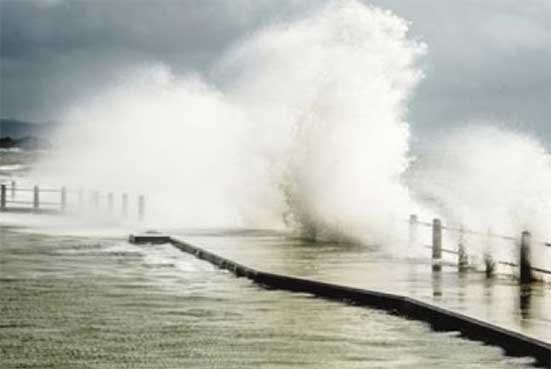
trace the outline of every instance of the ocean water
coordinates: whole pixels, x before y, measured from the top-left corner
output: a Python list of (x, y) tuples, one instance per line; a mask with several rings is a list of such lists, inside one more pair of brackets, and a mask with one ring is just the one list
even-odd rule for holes
[(499, 348), (458, 338), (454, 333), (435, 333), (425, 324), (396, 317), (379, 311), (316, 298), (311, 295), (264, 289), (181, 252), (169, 245), (139, 246), (129, 244), (123, 240), (98, 237), (81, 237), (28, 233), (25, 229), (0, 226), (0, 367), (5, 368), (397, 368), (505, 368), (530, 366), (531, 359), (505, 357)]
[(12, 149), (0, 149), (0, 181), (9, 179), (7, 177), (26, 175), (30, 169), (32, 164), (41, 154), (40, 152), (27, 151), (14, 148)]

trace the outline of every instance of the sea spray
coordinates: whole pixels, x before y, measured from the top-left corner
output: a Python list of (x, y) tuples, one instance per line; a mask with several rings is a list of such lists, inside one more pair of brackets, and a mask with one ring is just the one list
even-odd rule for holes
[[(467, 229), (479, 231), (484, 235), (477, 237), (471, 237), (469, 247), (471, 253), (481, 255), (488, 252), (495, 260), (514, 261), (518, 260), (518, 245), (513, 242), (484, 236), (485, 233), (519, 237), (523, 230), (529, 230), (537, 241), (548, 240), (551, 229), (551, 155), (538, 140), (525, 134), (498, 127), (497, 124), (478, 124), (449, 132), (445, 135), (436, 139), (420, 153), (409, 174), (411, 187), (417, 199), (433, 209), (434, 213), (442, 216), (446, 223), (455, 226), (462, 225)], [(544, 255), (550, 251), (540, 243), (533, 245), (533, 255), (539, 267), (550, 269), (549, 255)]]
[(65, 117), (66, 127), (59, 135), (59, 151), (38, 166), (42, 176), (62, 181), (71, 187), (131, 193), (133, 197), (140, 193), (146, 194), (149, 221), (157, 225), (205, 226), (235, 225), (239, 223), (238, 205), (246, 200), (245, 195), (252, 192), (247, 180), (255, 177), (241, 149), (246, 124), (240, 111), (226, 102), (221, 92), (214, 89), (197, 76), (177, 77), (161, 64), (150, 67), (134, 70), (123, 84), (117, 85), (95, 98), (68, 110)]
[(57, 178), (73, 186), (102, 187), (106, 189), (144, 193), (148, 196), (148, 221), (185, 227), (230, 226), (278, 227), (285, 223), (301, 231), (304, 237), (331, 239), (342, 237), (376, 243), (392, 233), (392, 216), (402, 217), (412, 208), (407, 189), (401, 182), (401, 175), (407, 167), (409, 128), (405, 120), (407, 99), (422, 75), (415, 66), (416, 58), (424, 52), (425, 45), (407, 39), (407, 23), (392, 13), (354, 1), (339, 1), (326, 6), (302, 20), (266, 27), (231, 49), (208, 76), (177, 76), (161, 64), (129, 73), (126, 79), (96, 97), (68, 109), (65, 119), (67, 126), (58, 152), (41, 166), (42, 174)]
[(282, 187), (289, 210), (285, 219), (302, 231), (302, 235), (311, 238), (335, 239), (342, 238), (374, 242), (393, 234), (392, 215), (404, 216), (413, 206), (400, 178), (409, 163), (407, 158), (409, 127), (404, 120), (408, 97), (422, 75), (415, 66), (416, 58), (424, 52), (425, 46), (407, 39), (407, 23), (391, 13), (354, 2), (339, 2), (329, 6), (316, 15), (286, 27), (276, 26), (260, 32), (254, 39), (231, 53), (224, 67), (238, 77), (230, 85), (231, 97), (241, 106), (252, 106), (249, 111), (255, 121), (264, 121), (260, 128), (270, 127), (270, 134), (285, 133), (275, 149), (278, 153), (275, 157), (285, 162)]
[[(425, 240), (412, 249), (404, 241), (407, 215), (415, 213), (426, 222), (437, 216), (447, 225), (480, 231), (481, 236), (466, 235), (464, 241), (470, 254), (480, 257), (488, 252), (497, 260), (516, 261), (518, 248), (512, 241), (500, 242), (485, 234), (517, 236), (525, 229), (532, 232), (535, 240), (549, 240), (551, 212), (551, 176), (549, 153), (535, 138), (486, 124), (446, 133), (418, 152), (411, 168), (408, 147), (410, 131), (406, 119), (408, 99), (422, 76), (415, 63), (425, 51), (424, 44), (407, 39), (407, 22), (389, 12), (350, 0), (331, 3), (301, 20), (267, 26), (230, 48), (207, 74), (177, 75), (160, 62), (121, 72), (121, 78), (108, 89), (66, 110), (65, 127), (58, 136), (57, 150), (38, 165), (37, 178), (74, 188), (131, 193), (133, 199), (142, 192), (147, 198), (147, 227), (244, 227), (293, 229), (304, 238), (381, 244), (400, 255), (428, 257)], [(538, 267), (549, 269), (549, 248), (535, 247), (533, 254)], [(459, 235), (445, 231), (444, 247), (454, 250)]]

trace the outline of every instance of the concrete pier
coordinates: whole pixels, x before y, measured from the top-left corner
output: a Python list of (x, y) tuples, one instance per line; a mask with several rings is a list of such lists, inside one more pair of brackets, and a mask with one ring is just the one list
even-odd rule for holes
[(143, 233), (145, 234), (131, 235), (129, 237), (129, 242), (136, 244), (160, 244), (169, 243), (172, 241), (170, 236), (158, 233)]
[[(464, 337), (502, 347), (508, 355), (517, 356), (530, 356), (535, 358), (537, 365), (547, 367), (551, 364), (551, 345), (545, 341), (473, 317), (465, 314), (438, 306), (404, 294), (390, 293), (370, 289), (358, 288), (343, 284), (330, 283), (316, 279), (296, 277), (285, 273), (277, 273), (262, 271), (235, 261), (209, 250), (202, 248), (176, 237), (168, 237), (164, 235), (147, 234), (130, 236), (131, 243), (164, 243), (169, 242), (181, 250), (229, 271), (240, 277), (245, 277), (266, 287), (301, 292), (307, 292), (322, 297), (385, 310), (391, 313), (408, 318), (424, 321), (430, 324), (433, 329), (444, 331), (458, 331)], [(266, 238), (259, 237), (258, 242), (265, 242)], [(439, 272), (434, 276), (442, 276)]]

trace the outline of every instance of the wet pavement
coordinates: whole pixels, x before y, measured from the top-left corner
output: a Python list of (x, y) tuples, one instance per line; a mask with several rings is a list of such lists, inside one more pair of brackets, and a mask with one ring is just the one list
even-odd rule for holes
[(485, 273), (474, 271), (459, 273), (455, 266), (444, 266), (441, 272), (433, 273), (430, 261), (430, 250), (426, 250), (426, 257), (404, 258), (397, 257), (380, 248), (332, 243), (314, 243), (292, 238), (287, 234), (269, 231), (178, 231), (175, 235), (186, 241), (239, 263), (262, 271), (313, 279), (325, 282), (404, 295), (504, 327), (547, 342), (551, 342), (551, 285), (546, 283), (534, 283), (528, 287), (521, 287), (517, 280), (509, 276), (486, 278)]

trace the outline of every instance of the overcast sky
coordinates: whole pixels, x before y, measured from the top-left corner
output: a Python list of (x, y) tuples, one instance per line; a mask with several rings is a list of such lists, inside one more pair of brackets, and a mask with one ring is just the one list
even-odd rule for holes
[[(1, 117), (41, 122), (55, 120), (62, 109), (77, 98), (89, 95), (106, 86), (120, 71), (132, 66), (158, 62), (167, 63), (177, 74), (195, 70), (204, 72), (236, 41), (245, 37), (266, 24), (303, 15), (324, 3), (319, 1), (285, 0), (169, 0), (157, 1), (135, 0), (75, 1), (61, 0), (0, 0), (1, 22)], [(409, 119), (417, 132), (441, 131), (474, 120), (490, 120), (535, 134), (548, 143), (551, 139), (551, 0), (467, 0), (453, 1), (431, 0), (372, 0), (370, 4), (390, 9), (411, 22), (410, 36), (428, 43), (428, 54), (420, 61), (426, 77), (415, 92), (411, 102)]]

